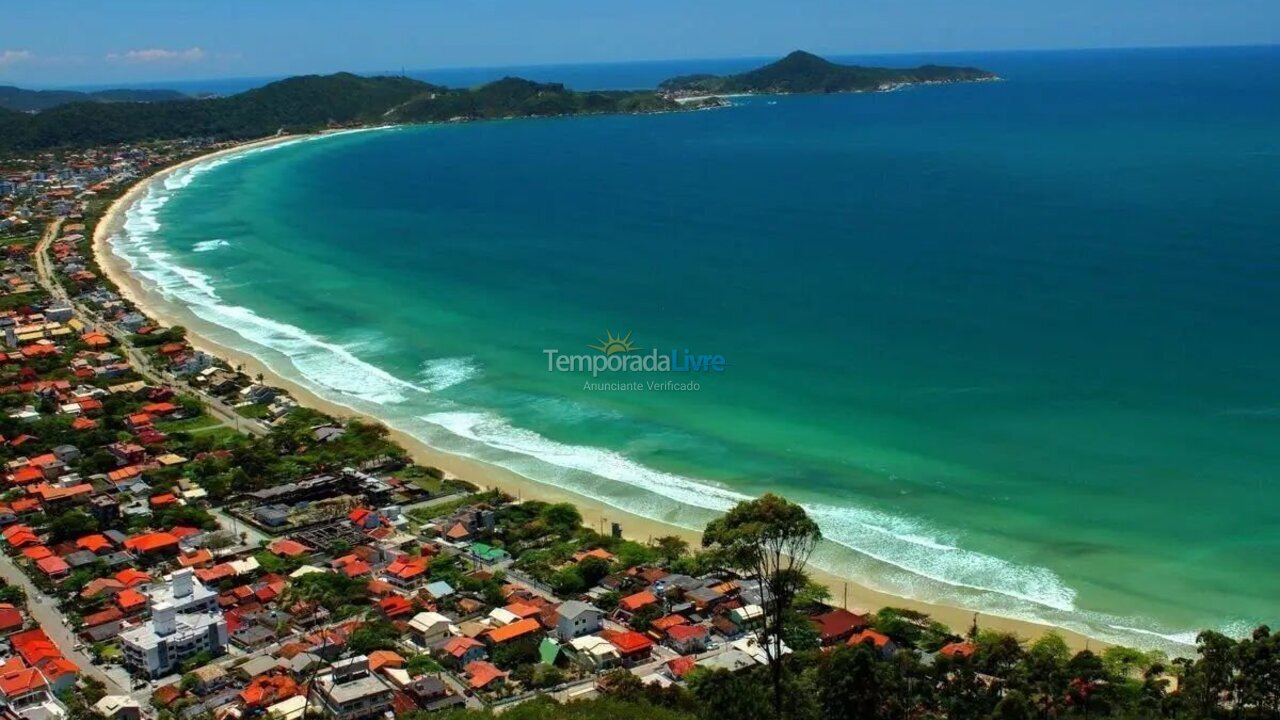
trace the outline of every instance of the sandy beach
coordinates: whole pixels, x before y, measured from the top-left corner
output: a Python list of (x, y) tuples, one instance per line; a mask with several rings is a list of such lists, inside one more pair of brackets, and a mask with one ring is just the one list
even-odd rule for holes
[[(300, 136), (282, 136), (246, 143), (203, 155), (167, 168), (138, 182), (110, 206), (94, 231), (93, 250), (102, 271), (138, 309), (163, 325), (181, 325), (187, 329), (189, 342), (197, 348), (220, 357), (252, 376), (261, 373), (268, 384), (287, 389), (299, 402), (336, 417), (357, 417), (362, 414), (323, 398), (303, 386), (279, 375), (254, 356), (212, 341), (201, 330), (209, 326), (184, 307), (169, 302), (143, 285), (130, 271), (128, 264), (113, 252), (108, 239), (122, 230), (127, 209), (146, 195), (150, 185), (195, 164), (251, 149), (298, 140)], [(392, 429), (392, 435), (420, 464), (434, 466), (484, 488), (499, 488), (519, 498), (572, 503), (579, 508), (586, 524), (594, 529), (615, 522), (620, 524), (625, 536), (642, 542), (654, 537), (679, 534), (697, 548), (700, 541), (698, 533), (617, 510), (594, 499), (534, 482), (507, 470), (478, 461), (441, 452), (404, 433)], [(848, 608), (870, 612), (887, 605), (921, 610), (961, 632), (973, 623), (974, 611), (926, 603), (882, 593), (858, 583), (810, 568), (811, 575), (831, 588), (833, 604), (840, 605), (846, 595)], [(1049, 626), (990, 615), (979, 616), (979, 626), (1012, 632), (1024, 638), (1034, 638), (1045, 632)], [(1073, 648), (1102, 647), (1106, 644), (1070, 631), (1058, 630)]]

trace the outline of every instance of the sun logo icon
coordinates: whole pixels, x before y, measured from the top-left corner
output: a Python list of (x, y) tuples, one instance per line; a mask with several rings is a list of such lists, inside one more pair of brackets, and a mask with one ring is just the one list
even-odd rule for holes
[(597, 339), (598, 345), (591, 345), (588, 347), (599, 351), (608, 356), (619, 353), (629, 353), (639, 349), (632, 344), (630, 331), (626, 336), (614, 336), (611, 331), (606, 330), (606, 339)]

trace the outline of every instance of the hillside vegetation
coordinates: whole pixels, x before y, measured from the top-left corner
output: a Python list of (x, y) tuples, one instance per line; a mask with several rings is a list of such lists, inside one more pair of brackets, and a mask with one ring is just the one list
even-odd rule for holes
[(997, 79), (995, 74), (978, 68), (931, 65), (902, 69), (837, 64), (807, 52), (797, 51), (778, 61), (754, 70), (736, 75), (721, 76), (702, 74), (671, 78), (660, 85), (661, 90), (672, 92), (703, 92), (713, 94), (748, 93), (822, 93), (875, 91), (902, 85), (934, 83), (970, 82)]
[(88, 92), (65, 90), (31, 90), (10, 86), (0, 86), (0, 107), (23, 112), (38, 112), (62, 105), (80, 102), (93, 102), (106, 103), (129, 102), (143, 103), (162, 102), (185, 99), (186, 95), (180, 92), (171, 90), (129, 89), (116, 89)]

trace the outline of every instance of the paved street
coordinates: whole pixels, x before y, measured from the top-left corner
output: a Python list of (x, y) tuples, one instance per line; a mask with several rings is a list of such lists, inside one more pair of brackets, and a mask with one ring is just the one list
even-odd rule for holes
[(21, 587), (27, 592), (27, 609), (31, 617), (46, 633), (57, 646), (63, 655), (78, 666), (82, 672), (92, 675), (106, 685), (108, 692), (116, 694), (127, 693), (128, 689), (120, 685), (118, 681), (96, 666), (90, 656), (74, 649), (78, 641), (71, 630), (67, 627), (55, 601), (40, 591), (10, 557), (0, 554), (0, 576), (9, 584)]

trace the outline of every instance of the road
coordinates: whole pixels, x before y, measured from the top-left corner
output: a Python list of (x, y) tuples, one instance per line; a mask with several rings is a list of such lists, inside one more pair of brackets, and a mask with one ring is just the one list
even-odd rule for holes
[(243, 534), (245, 544), (255, 546), (264, 543), (270, 543), (274, 538), (263, 533), (251, 525), (236, 519), (218, 508), (209, 507), (207, 511), (217, 519), (222, 529), (234, 533), (238, 537)]
[(74, 649), (78, 640), (67, 626), (55, 600), (43, 593), (7, 555), (0, 554), (0, 575), (8, 584), (22, 587), (27, 595), (27, 610), (32, 619), (43, 629), (65, 657), (78, 666), (82, 673), (86, 673), (103, 682), (109, 694), (128, 694), (129, 690), (122, 686), (101, 668), (95, 665), (91, 657)]
[(153, 366), (147, 356), (129, 343), (129, 333), (97, 315), (94, 311), (71, 299), (53, 274), (52, 264), (48, 255), (50, 245), (58, 236), (64, 220), (60, 219), (50, 225), (36, 246), (35, 265), (39, 283), (52, 296), (70, 303), (79, 317), (87, 324), (100, 328), (113, 338), (135, 370), (152, 384), (178, 386), (198, 397), (212, 416), (224, 424), (238, 431), (265, 437), (270, 431), (258, 421), (240, 416), (231, 405), (192, 386), (184, 380)]

